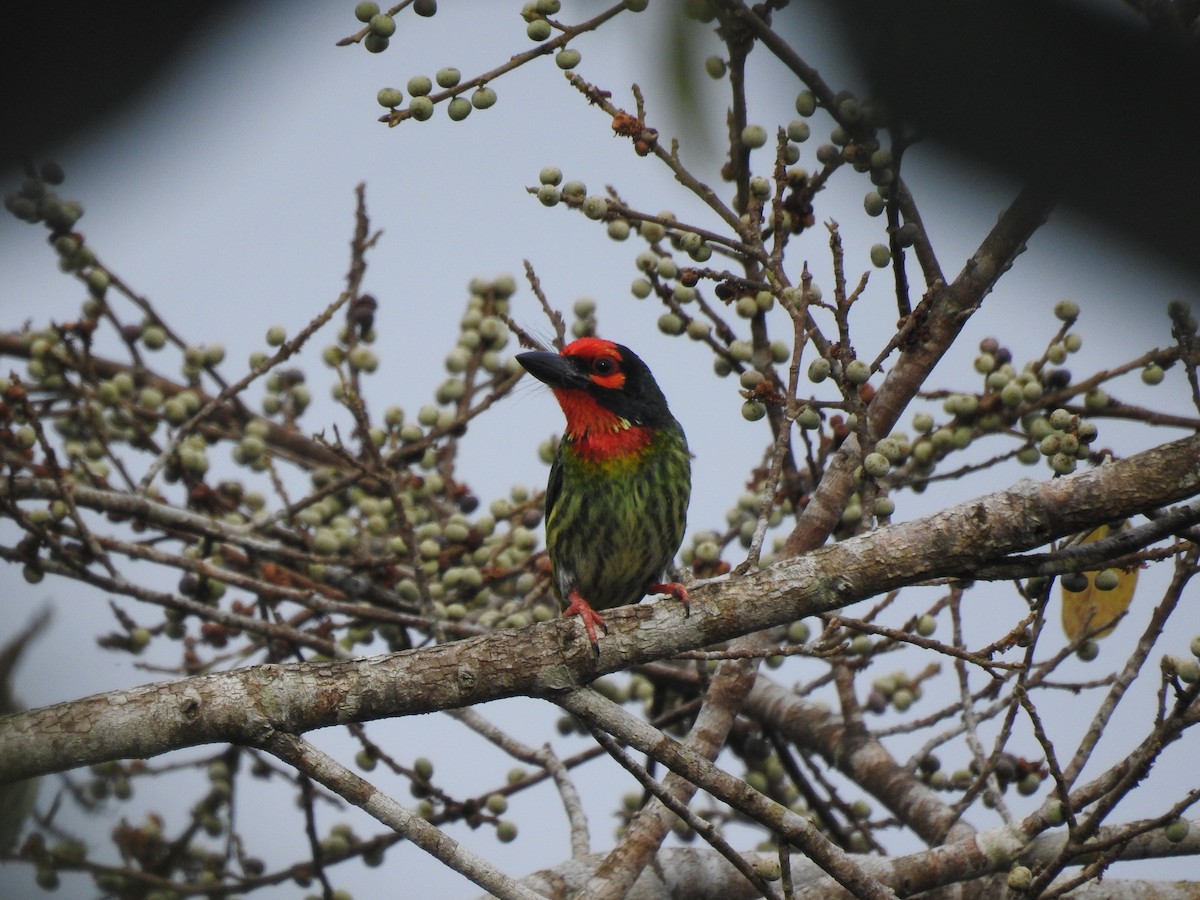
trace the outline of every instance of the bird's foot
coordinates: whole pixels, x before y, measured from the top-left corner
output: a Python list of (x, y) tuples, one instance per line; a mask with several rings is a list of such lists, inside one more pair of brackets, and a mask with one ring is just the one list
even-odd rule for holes
[(599, 657), (598, 639), (594, 628), (598, 625), (607, 635), (608, 629), (602, 618), (598, 615), (587, 601), (576, 591), (571, 591), (568, 596), (569, 604), (563, 613), (563, 617), (578, 615), (581, 619), (584, 625), (595, 656)]
[(685, 586), (677, 582), (669, 582), (667, 583), (654, 583), (649, 585), (647, 589), (647, 593), (656, 594), (666, 594), (674, 597), (684, 604), (685, 616), (690, 616), (690, 609), (689, 596)]

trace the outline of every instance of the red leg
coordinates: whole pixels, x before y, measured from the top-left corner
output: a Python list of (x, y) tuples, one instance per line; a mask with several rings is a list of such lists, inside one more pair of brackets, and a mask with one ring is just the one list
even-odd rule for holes
[(563, 613), (563, 617), (578, 615), (582, 620), (595, 655), (599, 657), (599, 649), (595, 626), (599, 625), (607, 635), (608, 630), (602, 618), (594, 611), (590, 605), (575, 589), (568, 593), (569, 604)]
[(684, 585), (676, 582), (670, 582), (668, 583), (653, 583), (647, 586), (647, 593), (652, 594), (666, 594), (674, 597), (683, 603), (685, 610), (685, 615), (690, 616), (690, 606), (688, 593)]

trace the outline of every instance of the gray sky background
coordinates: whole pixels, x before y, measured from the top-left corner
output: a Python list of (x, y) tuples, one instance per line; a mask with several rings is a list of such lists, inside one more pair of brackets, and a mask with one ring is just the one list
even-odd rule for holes
[[(764, 423), (744, 423), (735, 379), (717, 380), (702, 346), (656, 332), (657, 311), (629, 294), (639, 242), (614, 243), (600, 226), (562, 208), (545, 209), (526, 193), (544, 165), (555, 165), (597, 194), (609, 183), (633, 206), (715, 229), (719, 224), (654, 159), (639, 159), (545, 58), (496, 81), (497, 106), (452, 124), (439, 107), (432, 120), (389, 129), (377, 123), (376, 90), (454, 64), (470, 77), (529, 47), (517, 4), (447, 3), (433, 20), (402, 14), (392, 48), (379, 56), (333, 44), (357, 26), (349, 3), (246, 7), (197, 40), (154, 88), (105, 124), (55, 151), (68, 176), (60, 193), (84, 203), (81, 229), (106, 265), (150, 300), (176, 330), (197, 342), (226, 344), (225, 374), (236, 377), (270, 325), (284, 324), (292, 335), (339, 294), (347, 266), (355, 184), (365, 180), (371, 223), (385, 234), (370, 258), (365, 288), (377, 297), (380, 368), (367, 382), (367, 402), (377, 411), (394, 402), (415, 413), (445, 376), (441, 360), (454, 343), (470, 277), (521, 273), (523, 259), (531, 260), (551, 301), (566, 312), (579, 296), (598, 300), (601, 334), (632, 346), (650, 364), (688, 434), (697, 461), (689, 532), (722, 524), (765, 440)], [(1066, 296), (1081, 302), (1084, 349), (1071, 364), (1078, 374), (1120, 362), (1170, 339), (1164, 303), (1196, 292), (1182, 273), (1156, 269), (1067, 213), (1057, 213), (970, 325), (930, 385), (974, 388), (970, 363), (980, 338), (995, 334), (1022, 362), (1037, 355), (1053, 332), (1052, 303)], [(580, 37), (581, 73), (631, 110), (630, 83), (646, 91), (648, 119), (667, 141), (679, 135), (683, 161), (717, 189), (727, 85), (698, 77), (700, 120), (680, 122), (662, 71), (666, 5), (655, 3), (646, 15), (621, 15), (599, 34)], [(23, 626), (44, 601), (57, 609), (53, 628), (19, 674), (20, 692), (32, 706), (148, 681), (128, 657), (95, 650), (94, 635), (113, 626), (104, 598), (50, 578), (31, 590), (14, 570), (0, 570), (5, 609), (0, 637)], [(1018, 189), (920, 146), (906, 157), (906, 173), (948, 277), (956, 273)], [(461, 469), (485, 503), (517, 483), (539, 487), (547, 472), (536, 456), (537, 444), (560, 429), (561, 416), (548, 394), (524, 383), (512, 398), (475, 423), (463, 444)], [(42, 231), (5, 216), (0, 221), (0, 308), (3, 328), (75, 318), (85, 290), (60, 272)], [(427, 717), (371, 726), (370, 733), (403, 761), (428, 754), (460, 797), (502, 782), (507, 766), (456, 723)], [(514, 800), (510, 816), (523, 831), (515, 843), (501, 846), (487, 830), (452, 829), (453, 835), (510, 872), (521, 873), (565, 859), (569, 853), (558, 800), (544, 787)], [(351, 879), (335, 868), (333, 878), (362, 898), (416, 890), (429, 897), (469, 896), (475, 889), (409, 845), (391, 850), (383, 867)], [(884, 222), (861, 213), (865, 181), (845, 171), (834, 178), (816, 214), (840, 222), (850, 273), (869, 270), (868, 247), (884, 238)], [(751, 57), (751, 120), (772, 129), (794, 118), (795, 80), (759, 50)], [(302, 834), (302, 820), (281, 791), (261, 790), (261, 801), (243, 805), (238, 819), (248, 830), (256, 820), (279, 837), (280, 849), (249, 848), (279, 862)], [(853, 319), (861, 355), (871, 357), (892, 332), (896, 313), (889, 275), (879, 272)], [(1039, 465), (900, 498), (899, 520), (1022, 478), (1049, 476)], [(535, 747), (547, 739), (556, 711), (531, 701), (512, 701), (481, 710)], [(597, 847), (607, 847), (614, 823), (605, 789), (624, 774), (596, 762), (581, 773)], [(304, 423), (313, 431), (348, 419), (328, 401), (329, 372), (318, 359), (331, 334), (313, 341), (303, 359), (316, 400)], [(854, 88), (832, 35), (816, 20), (798, 49), (832, 84)], [(826, 231), (816, 226), (791, 249), (791, 259), (805, 258), (827, 291), (830, 281)], [(996, 585), (971, 596), (1004, 598), (972, 624), (982, 635), (1019, 615), (1006, 589)], [(1153, 403), (1171, 393), (1186, 410), (1179, 372), (1170, 372), (1167, 384), (1148, 396), (1135, 377), (1122, 382), (1121, 398)], [(1164, 439), (1101, 423), (1101, 441), (1129, 452)], [(537, 332), (550, 332), (525, 285), (514, 300), (514, 316)], [(1194, 602), (1177, 623), (1178, 644), (1162, 650), (1182, 653), (1200, 625)], [(708, 27), (688, 26), (697, 62), (721, 49)], [(1127, 650), (1141, 625), (1133, 622), (1104, 643), (1101, 661)], [(0, 894), (25, 894), (28, 872), (0, 866)], [(801, 165), (826, 136), (829, 123), (818, 116)], [(103, 836), (114, 822), (99, 816), (71, 826)], [(357, 813), (331, 814), (324, 821), (353, 820), (362, 835), (376, 830)], [(813, 674), (799, 662), (774, 676), (795, 682)], [(162, 806), (149, 790), (122, 813)], [(565, 3), (564, 21), (583, 19), (593, 7)], [(58, 896), (92, 896), (83, 882), (68, 881)], [(586, 745), (580, 739), (553, 740), (564, 757)], [(339, 734), (318, 736), (324, 747), (349, 747)], [(770, 158), (758, 150), (753, 165), (769, 175)], [(255, 896), (294, 897), (291, 886)], [(1139, 596), (1154, 596), (1148, 577)]]

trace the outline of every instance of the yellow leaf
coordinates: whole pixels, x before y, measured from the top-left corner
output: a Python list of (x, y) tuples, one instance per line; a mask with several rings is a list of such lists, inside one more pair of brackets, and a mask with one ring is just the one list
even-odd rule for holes
[[(1138, 572), (1136, 568), (1129, 571), (1117, 570), (1118, 576), (1116, 587), (1106, 591), (1096, 588), (1095, 581), (1098, 571), (1083, 572), (1088, 581), (1086, 589), (1077, 592), (1062, 588), (1062, 624), (1065, 635), (1070, 640), (1074, 640), (1089, 631), (1102, 628), (1093, 638), (1100, 638), (1109, 635), (1115, 626), (1115, 620), (1129, 608), (1137, 582)], [(1078, 543), (1090, 543), (1101, 539), (1108, 534), (1109, 527), (1104, 524), (1090, 533)]]

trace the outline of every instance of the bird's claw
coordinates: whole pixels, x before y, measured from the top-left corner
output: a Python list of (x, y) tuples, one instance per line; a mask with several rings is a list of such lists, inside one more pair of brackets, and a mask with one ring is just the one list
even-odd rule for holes
[(594, 655), (598, 658), (600, 652), (595, 628), (597, 624), (607, 636), (608, 628), (604, 621), (581, 595), (574, 591), (569, 595), (570, 603), (563, 613), (563, 618), (575, 615), (580, 617), (585, 627)]
[(689, 596), (687, 590), (683, 584), (676, 582), (670, 582), (666, 583), (655, 583), (648, 586), (648, 593), (657, 594), (666, 594), (674, 597), (683, 604), (685, 612), (685, 616), (690, 616), (690, 607)]

